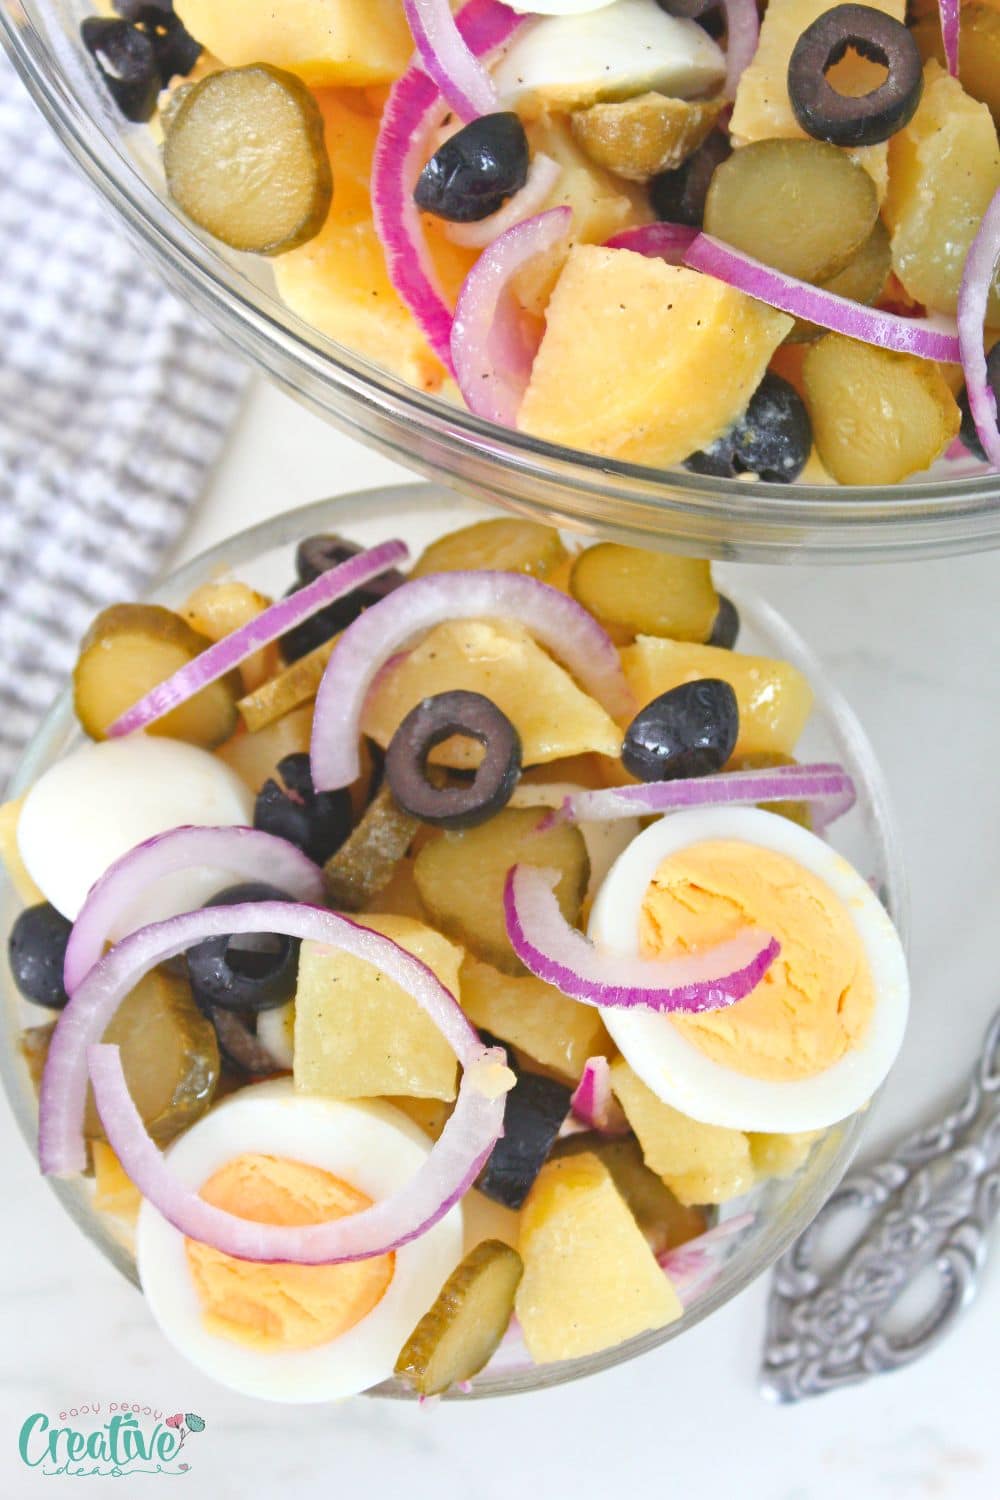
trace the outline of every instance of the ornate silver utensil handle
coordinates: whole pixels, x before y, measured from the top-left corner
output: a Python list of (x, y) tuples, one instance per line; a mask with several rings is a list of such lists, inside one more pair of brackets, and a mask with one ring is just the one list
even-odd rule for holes
[[(1000, 1011), (990, 1025), (980, 1058), (962, 1102), (942, 1120), (905, 1138), (892, 1155), (872, 1167), (849, 1174), (807, 1230), (777, 1264), (769, 1303), (761, 1381), (764, 1396), (789, 1403), (899, 1368), (922, 1355), (939, 1341), (974, 1295), (985, 1256), (990, 1225), (1000, 1210)], [(832, 1265), (824, 1264), (823, 1243), (835, 1229), (838, 1216), (864, 1217), (862, 1233)], [(908, 1312), (904, 1295), (922, 1280), (932, 1286), (931, 1306)]]

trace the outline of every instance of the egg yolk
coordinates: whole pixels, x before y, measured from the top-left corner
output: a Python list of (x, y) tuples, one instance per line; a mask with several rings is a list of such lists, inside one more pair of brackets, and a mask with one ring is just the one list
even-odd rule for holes
[(783, 853), (739, 841), (715, 840), (695, 844), (665, 859), (648, 887), (640, 913), (640, 946), (644, 956), (669, 958), (707, 949), (751, 927), (777, 939), (782, 949), (761, 983), (747, 997), (726, 1008), (670, 1019), (688, 1041), (717, 1063), (753, 1078), (785, 1082), (810, 1077), (832, 1066), (864, 1039), (875, 1007), (875, 989), (865, 950), (845, 905), (823, 881)]
[[(188, 1238), (184, 1246), (206, 1326), (213, 1333), (264, 1351), (307, 1348), (333, 1341), (360, 1322), (380, 1301), (393, 1277), (395, 1256), (391, 1253), (355, 1262), (327, 1265), (249, 1262), (237, 1259)], [(222, 1166), (200, 1187), (200, 1196), (211, 1204), (252, 1222), (291, 1226), (312, 1225), (352, 1214), (372, 1205), (369, 1197), (326, 1171), (298, 1161), (259, 1154), (243, 1154)]]

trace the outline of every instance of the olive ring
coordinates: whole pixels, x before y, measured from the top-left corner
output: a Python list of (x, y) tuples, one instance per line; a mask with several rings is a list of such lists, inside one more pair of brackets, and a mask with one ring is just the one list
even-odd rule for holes
[[(521, 771), (521, 747), (518, 733), (506, 715), (488, 697), (472, 691), (454, 690), (423, 699), (406, 715), (392, 737), (386, 755), (385, 770), (390, 789), (400, 809), (429, 824), (456, 829), (476, 826), (499, 812), (509, 800)], [(434, 748), (455, 734), (478, 740), (485, 752), (471, 781), (449, 785), (434, 785), (427, 777), (427, 761)]]
[[(842, 4), (824, 13), (801, 34), (793, 50), (788, 69), (788, 94), (798, 123), (812, 137), (838, 146), (859, 147), (882, 143), (908, 123), (917, 109), (923, 91), (923, 64), (916, 42), (903, 24), (879, 10), (861, 4)], [(856, 98), (837, 92), (825, 74), (851, 50), (887, 69), (888, 76), (878, 87)]]

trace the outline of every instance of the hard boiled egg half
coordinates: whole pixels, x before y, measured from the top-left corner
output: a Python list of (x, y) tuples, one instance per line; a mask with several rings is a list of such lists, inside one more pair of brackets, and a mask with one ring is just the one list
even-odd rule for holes
[(707, 1124), (754, 1132), (802, 1132), (827, 1128), (864, 1106), (885, 1078), (900, 1048), (907, 1018), (909, 990), (905, 957), (896, 929), (866, 880), (839, 854), (811, 832), (780, 815), (757, 809), (703, 808), (671, 814), (646, 828), (617, 859), (595, 897), (588, 928), (591, 939), (606, 952), (668, 958), (706, 949), (750, 927), (779, 941), (782, 950), (754, 992), (727, 1008), (688, 1015), (604, 1008), (601, 1015), (617, 1047), (635, 1072), (659, 1098), (690, 1117)]
[[(457, 1204), (434, 1228), (393, 1254), (337, 1265), (306, 1266), (241, 1261), (186, 1238), (144, 1200), (137, 1227), (136, 1250), (139, 1275), (153, 1315), (170, 1343), (208, 1375), (244, 1394), (285, 1402), (323, 1402), (359, 1393), (391, 1377), (399, 1351), (461, 1257), (463, 1246), (462, 1208)], [(297, 1093), (290, 1078), (247, 1087), (222, 1102), (181, 1137), (168, 1151), (171, 1171), (214, 1204), (242, 1217), (268, 1223), (309, 1224), (361, 1210), (400, 1190), (425, 1162), (432, 1145), (416, 1125), (388, 1104), (348, 1102)]]

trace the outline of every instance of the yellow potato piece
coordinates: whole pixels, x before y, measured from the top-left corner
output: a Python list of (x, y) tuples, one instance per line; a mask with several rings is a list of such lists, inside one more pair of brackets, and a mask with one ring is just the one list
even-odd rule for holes
[(548, 1160), (533, 1185), (523, 1208), (519, 1248), (525, 1265), (514, 1306), (531, 1356), (538, 1364), (579, 1357), (611, 1347), (647, 1330), (663, 1327), (681, 1317), (683, 1309), (672, 1284), (662, 1270), (602, 1161), (590, 1152)]
[(661, 466), (675, 464), (720, 436), (745, 409), (766, 370), (771, 355), (794, 325), (791, 319), (710, 277), (624, 250), (579, 245), (572, 250), (549, 303), (545, 332), (518, 417), (520, 429), (534, 436), (615, 459)]
[(751, 1156), (756, 1173), (761, 1177), (777, 1177), (782, 1178), (790, 1176), (804, 1164), (821, 1132), (812, 1131), (788, 1134), (755, 1132), (748, 1133)]
[[(968, 249), (994, 194), (1000, 187), (1000, 147), (989, 107), (971, 98), (933, 59), (924, 66), (924, 94), (913, 120), (890, 141), (890, 182), (884, 213), (892, 238), (893, 268), (909, 294), (935, 312), (954, 314)], [(1000, 299), (995, 290), (990, 302), (990, 322), (1000, 322)]]
[[(343, 1099), (398, 1095), (449, 1101), (456, 1096), (457, 1060), (448, 1042), (415, 1000), (375, 967), (345, 952), (311, 942), (302, 943), (295, 1001), (294, 1080), (298, 1090)], [(458, 995), (462, 950), (429, 927), (408, 917), (367, 916), (354, 919), (393, 940), (428, 966), (452, 994)]]
[(96, 1140), (91, 1143), (91, 1154), (94, 1173), (94, 1206), (99, 1210), (134, 1223), (137, 1217), (142, 1200), (140, 1192), (128, 1177), (111, 1147), (105, 1142)]
[(229, 66), (266, 62), (294, 73), (312, 86), (339, 85), (361, 86), (393, 80), (405, 69), (414, 48), (400, 0), (281, 0), (280, 5), (271, 0), (177, 0), (176, 13), (190, 32), (218, 59)]
[[(325, 140), (334, 176), (334, 198), (325, 224), (311, 241), (275, 260), (277, 291), (288, 306), (314, 329), (391, 370), (422, 390), (440, 391), (445, 379), (444, 368), (430, 350), (418, 325), (400, 299), (389, 278), (383, 249), (374, 225), (370, 193), (371, 164), (380, 118), (364, 110), (362, 97), (343, 91), (323, 90), (316, 96), (325, 122)], [(448, 241), (434, 222), (425, 215), (425, 229), (446, 297), (453, 304), (460, 286), (477, 255)]]
[[(806, 134), (794, 116), (787, 89), (787, 74), (792, 51), (802, 32), (831, 7), (830, 0), (769, 0), (763, 19), (758, 47), (751, 65), (743, 72), (738, 86), (731, 123), (731, 132), (738, 145), (773, 138), (806, 138)], [(827, 75), (838, 90), (846, 94), (861, 94), (878, 85), (884, 73), (871, 63), (852, 52)], [(884, 199), (888, 180), (886, 143), (851, 150), (847, 153), (869, 173), (875, 183), (880, 200)], [(871, 0), (872, 6), (902, 22), (905, 18), (906, 0)]]
[(613, 1047), (596, 1008), (579, 1003), (561, 993), (558, 989), (531, 975), (515, 976), (505, 974), (490, 965), (469, 957), (464, 961), (460, 977), (462, 1007), (473, 1023), (509, 1043), (533, 1060), (575, 1086), (589, 1057), (608, 1054)]
[(35, 905), (45, 900), (44, 895), (29, 874), (21, 856), (17, 841), (17, 826), (25, 798), (23, 797), (0, 804), (0, 860), (19, 899), (26, 905)]
[[(621, 732), (605, 711), (576, 685), (570, 675), (544, 652), (521, 626), (514, 622), (458, 621), (437, 625), (409, 655), (379, 681), (365, 703), (363, 731), (384, 748), (406, 714), (423, 699), (448, 690), (465, 689), (485, 694), (508, 716), (521, 737), (523, 764), (532, 765), (589, 752), (617, 757), (621, 744)], [(477, 766), (482, 752), (472, 741), (455, 739), (447, 742), (432, 755), (435, 762), (461, 768)]]
[(747, 1192), (755, 1180), (749, 1140), (745, 1133), (692, 1120), (658, 1098), (620, 1057), (611, 1065), (612, 1088), (640, 1142), (647, 1166), (663, 1179), (683, 1204), (721, 1203)]
[[(212, 642), (216, 642), (251, 622), (273, 603), (271, 599), (237, 580), (224, 580), (205, 583), (195, 590), (178, 612), (193, 628)], [(277, 669), (279, 661), (277, 644), (259, 650), (240, 664), (239, 670), (245, 692), (251, 692), (260, 687)]]
[(681, 684), (711, 677), (729, 682), (736, 694), (741, 720), (735, 755), (770, 753), (791, 754), (809, 716), (813, 702), (813, 691), (803, 674), (790, 663), (776, 659), (747, 655), (703, 645), (642, 636), (620, 653), (627, 679), (638, 704), (642, 707), (661, 694)]
[(313, 713), (312, 704), (308, 704), (287, 714), (255, 733), (239, 731), (219, 747), (215, 753), (241, 777), (255, 795), (273, 774), (278, 763), (287, 755), (308, 752), (310, 743)]

